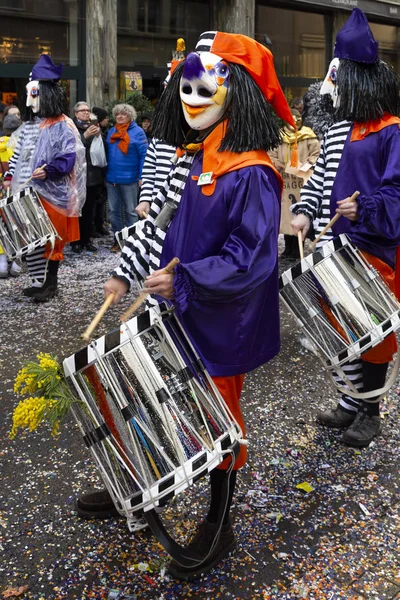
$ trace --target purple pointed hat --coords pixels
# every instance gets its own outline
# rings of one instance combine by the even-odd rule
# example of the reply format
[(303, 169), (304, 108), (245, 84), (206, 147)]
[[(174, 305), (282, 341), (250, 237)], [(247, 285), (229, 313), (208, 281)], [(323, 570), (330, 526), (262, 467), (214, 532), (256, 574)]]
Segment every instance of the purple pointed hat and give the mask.
[(42, 54), (37, 62), (33, 68), (30, 78), (32, 80), (56, 80), (60, 79), (63, 68), (63, 64), (56, 66), (50, 56), (46, 54)]
[(334, 52), (335, 58), (352, 60), (358, 62), (370, 64), (376, 63), (379, 59), (378, 52), (378, 43), (375, 39), (369, 26), (367, 18), (364, 12), (358, 8), (354, 8), (351, 15), (347, 21), (337, 34)]

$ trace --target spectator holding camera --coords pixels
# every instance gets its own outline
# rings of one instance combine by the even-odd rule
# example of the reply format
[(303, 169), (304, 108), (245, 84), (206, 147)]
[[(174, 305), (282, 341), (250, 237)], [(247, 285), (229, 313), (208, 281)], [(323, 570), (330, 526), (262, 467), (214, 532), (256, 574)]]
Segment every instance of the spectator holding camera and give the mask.
[(81, 101), (76, 104), (74, 108), (74, 122), (80, 134), (81, 139), (86, 151), (87, 173), (87, 190), (86, 201), (83, 207), (81, 217), (79, 218), (80, 232), (80, 240), (72, 243), (71, 245), (73, 252), (80, 253), (84, 249), (94, 253), (97, 249), (93, 244), (91, 238), (94, 231), (94, 217), (97, 203), (100, 199), (104, 180), (103, 169), (92, 164), (90, 148), (95, 138), (101, 136), (101, 130), (96, 116), (91, 114), (90, 108), (87, 103)]

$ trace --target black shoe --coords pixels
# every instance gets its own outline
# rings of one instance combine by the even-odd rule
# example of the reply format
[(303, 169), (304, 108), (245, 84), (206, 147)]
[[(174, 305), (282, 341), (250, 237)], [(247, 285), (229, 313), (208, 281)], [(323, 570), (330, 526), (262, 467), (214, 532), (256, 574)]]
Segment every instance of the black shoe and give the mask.
[(41, 303), (43, 302), (47, 302), (53, 298), (58, 294), (58, 289), (57, 284), (48, 284), (50, 285), (45, 285), (40, 288), (35, 288), (39, 290), (39, 291), (31, 296), (35, 302)]
[(90, 252), (95, 252), (99, 249), (90, 242), (84, 245), (84, 249)]
[[(200, 526), (196, 534), (186, 549), (199, 560), (191, 567), (183, 567), (177, 561), (172, 560), (168, 568), (168, 572), (173, 578), (181, 580), (190, 580), (199, 577), (218, 565), (223, 558), (227, 557), (236, 546), (236, 542), (233, 530), (231, 524), (223, 525), (217, 542), (213, 551), (210, 553), (217, 529), (217, 525), (209, 522), (206, 519)], [(199, 564), (199, 561), (204, 561)]]
[(74, 253), (81, 253), (83, 249), (81, 245), (79, 244), (71, 244), (71, 248)]
[(35, 302), (46, 302), (56, 296), (58, 292), (58, 273), (59, 265), (60, 261), (49, 261), (48, 266), (48, 270), (47, 274), (46, 279), (42, 287), (37, 288), (37, 292), (32, 293), (32, 297)]
[(38, 291), (42, 289), (42, 287), (37, 286), (33, 286), (31, 287), (27, 287), (23, 289), (22, 294), (27, 297), (33, 297), (36, 293), (37, 295)]
[(76, 506), (79, 517), (86, 519), (106, 519), (119, 516), (119, 514), (108, 491), (106, 490), (100, 490), (82, 495), (76, 502)]
[(317, 421), (322, 424), (328, 427), (337, 428), (346, 428), (350, 426), (354, 421), (358, 413), (356, 412), (351, 412), (347, 411), (339, 405), (333, 409), (328, 409), (325, 411), (319, 411), (316, 416)]
[(347, 430), (343, 433), (342, 440), (343, 443), (350, 446), (361, 447), (367, 447), (375, 437), (379, 435), (382, 429), (382, 424), (379, 415), (369, 415), (364, 412), (358, 412), (354, 421)]

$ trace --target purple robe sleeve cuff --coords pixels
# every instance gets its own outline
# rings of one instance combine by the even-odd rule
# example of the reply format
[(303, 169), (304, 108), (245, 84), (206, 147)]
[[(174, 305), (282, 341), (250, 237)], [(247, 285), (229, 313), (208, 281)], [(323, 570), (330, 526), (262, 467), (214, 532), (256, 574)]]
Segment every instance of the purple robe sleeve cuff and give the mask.
[(378, 218), (377, 211), (377, 203), (371, 198), (364, 196), (359, 196), (357, 199), (357, 208), (358, 220), (352, 222), (355, 227), (358, 224), (364, 224), (373, 221)]
[(71, 152), (73, 153), (69, 153), (54, 157), (50, 163), (46, 165), (45, 169), (49, 180), (54, 181), (60, 179), (73, 170), (75, 162), (76, 156), (76, 152)]
[(196, 286), (193, 280), (189, 275), (182, 264), (178, 264), (175, 268), (175, 272), (173, 284), (174, 292), (174, 304), (178, 313), (184, 313), (187, 309), (189, 305), (196, 297)]

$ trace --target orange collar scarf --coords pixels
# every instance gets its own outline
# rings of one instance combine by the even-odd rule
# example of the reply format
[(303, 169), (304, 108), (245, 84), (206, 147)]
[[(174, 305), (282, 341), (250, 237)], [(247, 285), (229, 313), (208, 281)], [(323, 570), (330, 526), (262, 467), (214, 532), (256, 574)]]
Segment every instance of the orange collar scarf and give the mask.
[(127, 131), (131, 123), (129, 122), (121, 125), (115, 124), (116, 131), (111, 135), (110, 140), (111, 143), (115, 143), (119, 139), (118, 147), (122, 152), (125, 156), (128, 152), (130, 141), (130, 137)]
[[(203, 142), (202, 146), (204, 152), (202, 169), (203, 173), (212, 171), (212, 175), (213, 179), (212, 183), (202, 186), (202, 193), (207, 196), (211, 196), (215, 189), (217, 179), (226, 173), (250, 166), (255, 165), (259, 165), (268, 166), (276, 175), (282, 190), (283, 184), (283, 179), (273, 165), (266, 151), (262, 150), (257, 150), (239, 153), (233, 153), (229, 151), (217, 152), (226, 133), (227, 119), (218, 125), (207, 137)], [(184, 150), (178, 149), (177, 153), (179, 157), (184, 154)], [(190, 153), (193, 145), (189, 144), (187, 149)]]

